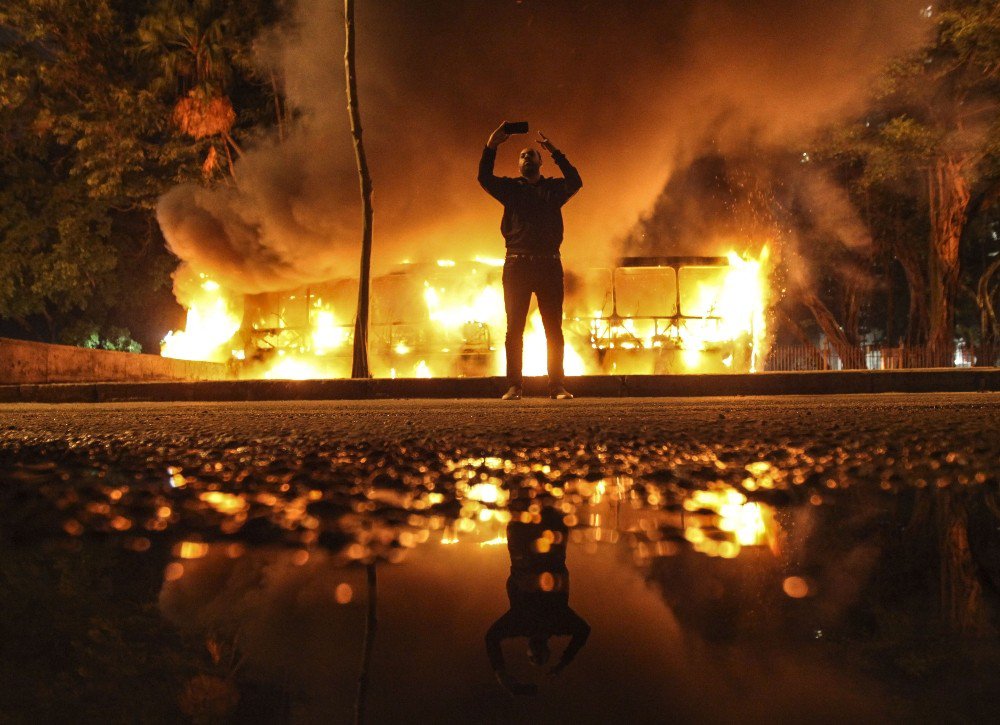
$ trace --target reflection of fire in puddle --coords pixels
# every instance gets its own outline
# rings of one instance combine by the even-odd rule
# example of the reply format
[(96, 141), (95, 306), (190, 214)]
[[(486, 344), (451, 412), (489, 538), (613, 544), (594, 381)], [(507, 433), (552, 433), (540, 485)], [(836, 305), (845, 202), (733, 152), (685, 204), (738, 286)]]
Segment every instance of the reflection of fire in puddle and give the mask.
[[(545, 483), (529, 489), (530, 502), (520, 507), (512, 506), (511, 494), (494, 473), (511, 472), (513, 463), (498, 459), (477, 459), (466, 475), (472, 477), (457, 483), (455, 492), (461, 506), (457, 517), (443, 528), (440, 544), (453, 545), (465, 542), (482, 546), (506, 544), (505, 527), (512, 519), (530, 523), (539, 518), (539, 497), (563, 513), (563, 521), (571, 530), (572, 540), (590, 550), (599, 543), (616, 543), (625, 538), (639, 560), (676, 554), (681, 546), (689, 546), (695, 551), (712, 557), (735, 558), (746, 547), (768, 546), (777, 554), (777, 527), (771, 506), (750, 500), (736, 488), (718, 482), (707, 489), (674, 492), (670, 506), (663, 491), (626, 477), (595, 481), (569, 480), (560, 485)], [(756, 480), (756, 471), (750, 489), (770, 486)]]
[[(318, 469), (306, 475), (285, 470), (261, 475), (238, 474), (222, 463), (205, 463), (199, 468), (171, 465), (151, 496), (138, 498), (129, 486), (103, 487), (106, 499), (79, 506), (69, 497), (59, 505), (68, 513), (62, 528), (73, 537), (91, 530), (121, 535), (127, 549), (139, 552), (149, 550), (156, 538), (170, 530), (183, 537), (172, 553), (181, 562), (207, 557), (206, 541), (288, 546), (306, 552), (323, 550), (355, 562), (402, 561), (410, 550), (429, 541), (447, 545), (466, 544), (483, 547), (504, 545), (510, 522), (540, 523), (543, 510), (555, 511), (569, 532), (570, 541), (591, 552), (599, 545), (623, 543), (639, 563), (688, 550), (713, 557), (734, 558), (746, 547), (768, 547), (778, 555), (778, 536), (772, 508), (759, 500), (785, 485), (786, 474), (765, 460), (729, 472), (725, 463), (698, 461), (706, 473), (696, 487), (623, 476), (589, 480), (557, 458), (545, 464), (525, 458), (484, 456), (446, 459), (438, 472), (383, 458), (361, 462), (375, 467), (377, 473), (333, 483)], [(329, 460), (334, 467), (351, 463), (349, 455)], [(687, 475), (680, 469), (670, 476), (681, 480)]]
[(774, 523), (770, 508), (755, 502), (748, 502), (746, 496), (735, 489), (725, 487), (716, 489), (694, 491), (683, 503), (684, 510), (696, 514), (684, 525), (684, 538), (693, 545), (695, 550), (711, 556), (719, 556), (723, 558), (733, 558), (739, 554), (742, 547), (763, 545), (768, 543), (768, 529), (774, 530)]

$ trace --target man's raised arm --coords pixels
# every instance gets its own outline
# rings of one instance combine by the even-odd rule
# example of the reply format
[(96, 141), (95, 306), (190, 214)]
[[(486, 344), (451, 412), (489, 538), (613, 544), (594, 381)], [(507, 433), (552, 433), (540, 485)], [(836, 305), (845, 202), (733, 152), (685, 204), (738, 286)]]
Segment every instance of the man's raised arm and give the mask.
[(497, 147), (510, 137), (503, 129), (504, 123), (491, 134), (479, 162), (478, 177), (478, 182), (489, 194), (502, 203), (506, 203), (506, 181), (493, 174)]
[(584, 185), (577, 169), (567, 160), (565, 155), (558, 149), (557, 149), (547, 137), (539, 131), (538, 134), (539, 137), (538, 142), (544, 149), (550, 153), (554, 161), (562, 173), (564, 178), (566, 195), (563, 203), (571, 197)]
[(549, 670), (551, 675), (557, 674), (569, 664), (586, 643), (591, 631), (590, 625), (571, 609), (567, 609), (566, 632), (571, 635), (571, 640), (564, 650), (559, 662)]

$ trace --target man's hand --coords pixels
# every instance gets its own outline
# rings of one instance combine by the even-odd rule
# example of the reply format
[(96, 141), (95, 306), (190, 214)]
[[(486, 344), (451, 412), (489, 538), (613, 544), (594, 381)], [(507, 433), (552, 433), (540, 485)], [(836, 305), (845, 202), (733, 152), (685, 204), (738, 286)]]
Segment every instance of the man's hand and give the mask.
[(494, 150), (501, 144), (507, 140), (510, 135), (504, 131), (504, 127), (507, 122), (505, 120), (497, 129), (493, 131), (487, 143), (487, 147)]
[(559, 153), (558, 149), (554, 146), (550, 140), (540, 131), (538, 131), (538, 139), (537, 141), (541, 147), (551, 154), (553, 155)]

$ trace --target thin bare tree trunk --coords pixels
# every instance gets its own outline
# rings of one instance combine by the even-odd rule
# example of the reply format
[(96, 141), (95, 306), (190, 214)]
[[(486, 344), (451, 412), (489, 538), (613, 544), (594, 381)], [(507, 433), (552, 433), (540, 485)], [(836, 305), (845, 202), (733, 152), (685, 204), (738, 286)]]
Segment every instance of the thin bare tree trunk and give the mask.
[(372, 199), (372, 184), (362, 138), (362, 129), (358, 99), (355, 57), (355, 0), (345, 0), (345, 26), (346, 32), (345, 55), (345, 71), (347, 86), (348, 109), (361, 190), (363, 218), (363, 226), (357, 312), (354, 335), (352, 378), (371, 378), (368, 358), (369, 298), (373, 216)]
[(224, 140), (223, 144), (226, 155), (227, 163), (227, 167), (230, 177), (230, 181), (235, 184), (236, 180), (234, 165), (232, 157), (230, 150), (229, 144)]
[(377, 625), (377, 579), (376, 562), (372, 561), (366, 565), (367, 585), (367, 609), (364, 641), (355, 706), (355, 723), (361, 725), (365, 722), (366, 710), (366, 701), (369, 679), (371, 655), (373, 650)]

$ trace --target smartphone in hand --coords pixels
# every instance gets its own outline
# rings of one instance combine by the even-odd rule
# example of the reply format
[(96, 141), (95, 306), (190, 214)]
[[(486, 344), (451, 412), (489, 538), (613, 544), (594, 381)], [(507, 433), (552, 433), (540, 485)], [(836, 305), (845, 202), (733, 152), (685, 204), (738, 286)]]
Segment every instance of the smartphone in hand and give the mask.
[(508, 122), (503, 125), (503, 131), (509, 135), (520, 134), (526, 134), (529, 129), (528, 122), (524, 121), (525, 122)]

